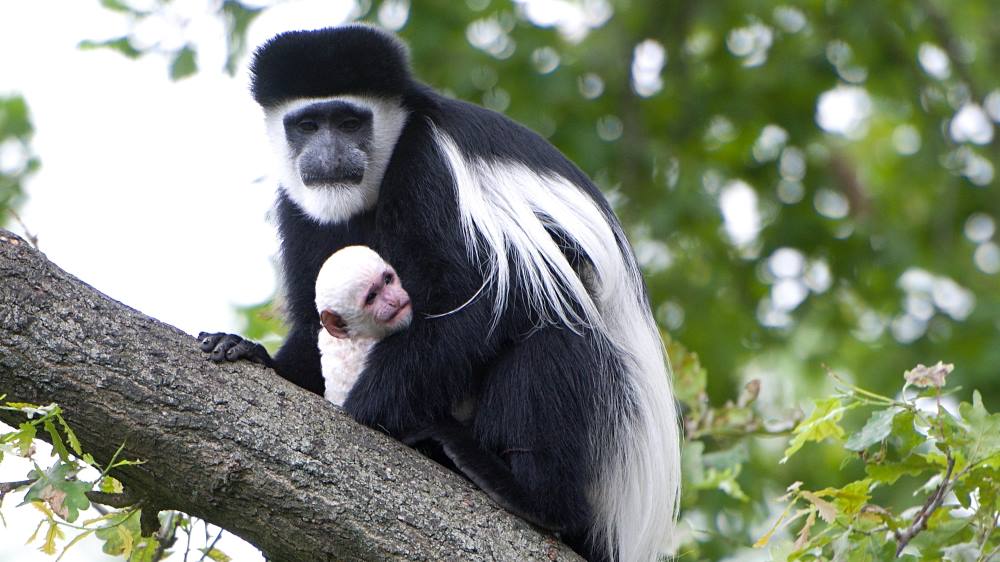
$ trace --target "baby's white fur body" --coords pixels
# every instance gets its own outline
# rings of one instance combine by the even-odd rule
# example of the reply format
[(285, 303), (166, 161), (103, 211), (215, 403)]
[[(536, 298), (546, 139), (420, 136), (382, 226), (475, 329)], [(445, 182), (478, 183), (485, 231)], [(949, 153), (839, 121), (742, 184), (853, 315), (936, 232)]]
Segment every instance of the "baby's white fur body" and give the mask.
[(321, 367), (325, 385), (324, 398), (338, 406), (342, 406), (365, 366), (366, 359), (369, 351), (378, 340), (370, 337), (337, 338), (329, 334), (326, 330), (321, 328), (318, 335), (318, 344), (321, 355)]

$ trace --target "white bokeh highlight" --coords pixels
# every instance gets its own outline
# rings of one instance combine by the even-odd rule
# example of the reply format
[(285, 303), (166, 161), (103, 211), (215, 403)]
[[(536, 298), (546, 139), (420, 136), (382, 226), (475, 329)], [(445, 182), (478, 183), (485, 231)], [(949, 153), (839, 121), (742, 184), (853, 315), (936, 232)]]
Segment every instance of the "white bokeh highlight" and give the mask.
[(842, 135), (852, 140), (856, 140), (864, 137), (868, 129), (868, 122), (873, 110), (871, 98), (865, 89), (857, 86), (848, 86), (840, 85), (821, 94), (818, 99), (816, 117), (817, 123), (828, 132)]
[(647, 39), (638, 44), (634, 49), (631, 70), (633, 90), (641, 97), (651, 97), (660, 91), (663, 87), (663, 81), (661, 75), (662, 70), (667, 62), (667, 51), (658, 41)]

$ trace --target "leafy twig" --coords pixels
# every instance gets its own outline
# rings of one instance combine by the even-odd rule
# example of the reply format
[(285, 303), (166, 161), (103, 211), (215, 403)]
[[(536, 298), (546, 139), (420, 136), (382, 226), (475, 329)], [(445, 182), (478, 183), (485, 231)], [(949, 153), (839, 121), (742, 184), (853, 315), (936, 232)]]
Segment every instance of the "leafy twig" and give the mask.
[(195, 523), (194, 518), (188, 518), (188, 525), (185, 530), (187, 535), (186, 544), (183, 560), (182, 562), (188, 562), (188, 556), (190, 552), (191, 548), (191, 540), (193, 532), (193, 528)]
[[(209, 554), (215, 547), (216, 544), (220, 539), (225, 530), (220, 529), (211, 543), (206, 546), (201, 557), (197, 562), (203, 562)], [(206, 526), (206, 532), (207, 530), (207, 524)]]
[(34, 483), (38, 478), (30, 479), (12, 482), (0, 482), (0, 500), (2, 500), (6, 494), (16, 490), (17, 489)]
[(158, 562), (163, 559), (168, 549), (171, 548), (176, 541), (176, 531), (180, 523), (181, 517), (177, 512), (171, 511), (168, 516), (166, 525), (164, 525), (156, 536), (157, 546), (151, 558), (151, 562)]
[(825, 364), (824, 367), (831, 378), (848, 389), (859, 395), (870, 398), (880, 404), (889, 405), (902, 405), (901, 403), (888, 397), (872, 392), (857, 386), (845, 380)]
[(925, 529), (929, 519), (941, 505), (952, 484), (951, 477), (955, 462), (949, 452), (947, 456), (947, 466), (945, 475), (935, 490), (929, 497), (908, 528), (904, 531), (895, 533), (897, 542), (896, 557), (899, 557), (902, 551), (914, 537)]

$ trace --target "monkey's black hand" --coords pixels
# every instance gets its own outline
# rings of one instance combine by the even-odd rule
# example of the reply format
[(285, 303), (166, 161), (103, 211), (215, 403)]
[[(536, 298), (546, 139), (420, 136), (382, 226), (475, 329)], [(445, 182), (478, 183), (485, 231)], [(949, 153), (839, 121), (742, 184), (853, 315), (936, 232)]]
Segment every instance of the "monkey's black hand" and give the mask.
[(274, 364), (272, 359), (264, 347), (258, 343), (247, 340), (237, 335), (222, 333), (211, 333), (201, 332), (198, 337), (200, 349), (204, 352), (209, 353), (209, 359), (216, 362), (246, 360), (273, 368)]

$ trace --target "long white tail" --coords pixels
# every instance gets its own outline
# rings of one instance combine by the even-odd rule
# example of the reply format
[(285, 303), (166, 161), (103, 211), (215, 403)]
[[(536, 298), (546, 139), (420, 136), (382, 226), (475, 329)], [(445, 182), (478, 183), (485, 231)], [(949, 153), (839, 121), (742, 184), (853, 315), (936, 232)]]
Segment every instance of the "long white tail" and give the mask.
[[(591, 536), (604, 543), (617, 562), (654, 561), (673, 535), (680, 487), (679, 428), (663, 344), (649, 308), (641, 275), (619, 225), (608, 217), (589, 195), (563, 176), (541, 175), (518, 162), (465, 159), (452, 138), (439, 129), (434, 135), (450, 166), (456, 184), (463, 229), (470, 253), (486, 252), (487, 284), (495, 284), (496, 310), (503, 310), (512, 269), (522, 276), (530, 304), (543, 321), (600, 331), (616, 349), (626, 371), (630, 393), (613, 406), (614, 418), (605, 425), (613, 429), (599, 436), (598, 449), (607, 455), (590, 495), (596, 514)], [(555, 228), (589, 256), (593, 270), (585, 282), (581, 280), (545, 227)]]

